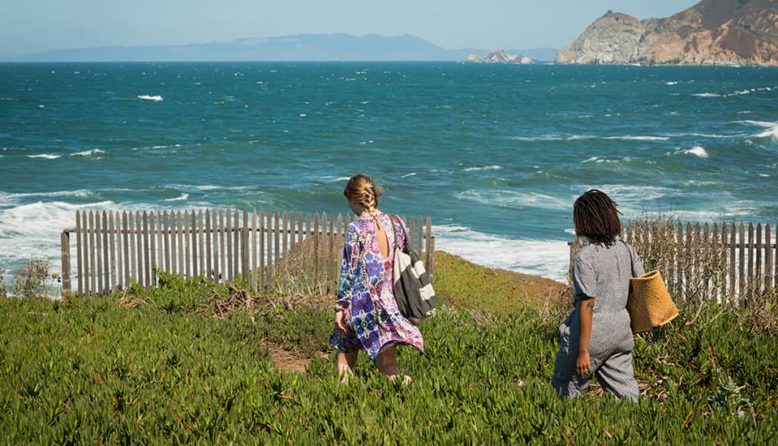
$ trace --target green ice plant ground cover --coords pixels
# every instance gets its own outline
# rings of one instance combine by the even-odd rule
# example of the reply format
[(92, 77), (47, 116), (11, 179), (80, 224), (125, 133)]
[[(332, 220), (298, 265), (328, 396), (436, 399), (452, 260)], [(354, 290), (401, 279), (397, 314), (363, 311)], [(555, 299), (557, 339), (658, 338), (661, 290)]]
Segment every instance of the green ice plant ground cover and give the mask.
[[(538, 303), (553, 293), (526, 277), (487, 269), (441, 254), (436, 284), (444, 302), (437, 316), (422, 324), (427, 354), (421, 357), (411, 349), (400, 350), (400, 365), (415, 378), (410, 386), (385, 381), (362, 355), (353, 380), (340, 386), (327, 340), (331, 327), (331, 311), (321, 305), (263, 306), (233, 311), (218, 320), (213, 310), (231, 294), (227, 288), (168, 276), (164, 286), (151, 290), (136, 289), (104, 298), (70, 298), (60, 301), (31, 298), (0, 299), (0, 440), (6, 444), (185, 443), (189, 444), (430, 443), (612, 443), (647, 444), (769, 443), (778, 433), (778, 336), (750, 310), (711, 305), (682, 308), (682, 315), (669, 326), (636, 339), (635, 368), (643, 395), (637, 404), (615, 401), (595, 386), (588, 396), (572, 401), (559, 401), (549, 383), (557, 345), (556, 330), (565, 310)], [(273, 364), (268, 344), (311, 358), (305, 373), (281, 372)], [(483, 291), (475, 286), (472, 276), (489, 280)]]

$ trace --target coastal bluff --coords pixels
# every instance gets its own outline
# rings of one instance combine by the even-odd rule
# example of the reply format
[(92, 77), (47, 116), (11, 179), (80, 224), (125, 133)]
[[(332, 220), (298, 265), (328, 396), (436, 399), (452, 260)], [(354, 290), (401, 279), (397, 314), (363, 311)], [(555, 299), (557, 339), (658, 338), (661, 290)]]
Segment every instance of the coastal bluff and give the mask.
[(692, 7), (666, 18), (640, 20), (630, 15), (609, 11), (590, 25), (570, 46), (559, 51), (556, 62), (563, 64), (631, 64), (684, 65), (749, 65), (778, 66), (778, 0), (703, 0)]

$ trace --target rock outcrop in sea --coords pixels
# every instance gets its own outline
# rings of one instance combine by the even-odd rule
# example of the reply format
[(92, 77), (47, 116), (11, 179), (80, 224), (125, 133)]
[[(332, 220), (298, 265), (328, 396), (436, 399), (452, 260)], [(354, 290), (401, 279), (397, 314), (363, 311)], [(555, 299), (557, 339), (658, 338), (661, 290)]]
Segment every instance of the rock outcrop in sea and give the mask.
[(534, 63), (533, 59), (520, 55), (512, 55), (508, 54), (503, 50), (496, 51), (493, 51), (483, 57), (471, 54), (466, 58), (466, 62), (477, 63), (497, 63), (520, 64), (530, 64)]
[(590, 25), (570, 46), (559, 51), (556, 62), (567, 64), (660, 64), (683, 65), (778, 65), (778, 0), (703, 0), (692, 7), (666, 18), (641, 20), (629, 15), (610, 11)]

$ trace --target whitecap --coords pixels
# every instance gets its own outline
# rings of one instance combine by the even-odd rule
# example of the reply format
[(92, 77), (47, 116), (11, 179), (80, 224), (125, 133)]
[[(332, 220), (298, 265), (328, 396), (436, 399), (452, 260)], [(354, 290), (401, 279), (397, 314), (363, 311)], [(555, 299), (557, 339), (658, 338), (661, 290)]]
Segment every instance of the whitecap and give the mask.
[(495, 206), (518, 209), (533, 208), (555, 210), (567, 209), (570, 205), (571, 201), (536, 192), (523, 192), (508, 190), (469, 190), (455, 194), (456, 199), (465, 200), (488, 206)]
[(694, 146), (689, 149), (678, 149), (681, 153), (696, 156), (700, 158), (709, 158), (709, 154), (706, 149), (701, 146)]
[(414, 176), (416, 176), (416, 172), (412, 172), (401, 176), (400, 178), (406, 178)]
[(670, 139), (668, 136), (649, 136), (639, 135), (635, 136), (633, 135), (625, 135), (623, 136), (610, 136), (604, 137), (601, 139), (610, 140), (638, 141), (666, 141)]
[(103, 209), (111, 207), (115, 204), (109, 201), (85, 204), (73, 204), (55, 201), (30, 203), (0, 210), (0, 264), (7, 265), (22, 264), (34, 258), (40, 258), (50, 261), (53, 271), (60, 271), (60, 233), (63, 229), (75, 227), (75, 216), (76, 210)]
[(189, 198), (189, 194), (187, 193), (182, 193), (177, 197), (163, 200), (167, 202), (183, 201), (187, 200)]
[(39, 159), (45, 159), (50, 160), (57, 159), (61, 157), (61, 155), (49, 154), (38, 154), (34, 155), (27, 155), (28, 158)]
[(778, 122), (768, 129), (753, 136), (757, 138), (771, 138), (776, 141), (778, 141)]
[(22, 199), (37, 198), (44, 197), (48, 198), (65, 197), (72, 197), (83, 198), (91, 196), (93, 192), (83, 189), (78, 190), (53, 191), (49, 192), (34, 192), (12, 193), (7, 193), (0, 190), (0, 204), (9, 205), (18, 203)]
[(97, 148), (96, 149), (88, 150), (74, 153), (70, 154), (71, 158), (73, 156), (92, 157), (98, 155), (100, 155), (106, 153), (102, 150)]
[(758, 126), (756, 127), (770, 128), (775, 126), (778, 125), (778, 123), (774, 122), (767, 121), (749, 120), (740, 120), (738, 121), (734, 121), (734, 123), (745, 125)]
[(475, 263), (489, 267), (505, 269), (529, 274), (533, 274), (559, 281), (565, 281), (569, 260), (569, 248), (566, 240), (545, 240), (515, 239), (479, 232), (466, 227), (451, 225), (432, 226), (436, 236), (437, 249), (460, 256)]
[(469, 167), (464, 169), (464, 171), (468, 172), (479, 171), (502, 170), (502, 166), (496, 165), (487, 165), (489, 166)]
[(692, 96), (707, 98), (719, 97), (722, 95), (715, 93), (699, 93), (695, 94), (690, 95)]
[(668, 86), (676, 85), (680, 82), (677, 81), (669, 81), (664, 83), (666, 84), (664, 85), (670, 85)]
[(160, 95), (138, 95), (137, 98), (143, 100), (147, 100), (157, 102), (159, 102), (163, 101), (163, 97)]
[(548, 135), (534, 136), (530, 137), (524, 136), (516, 136), (509, 138), (517, 141), (525, 141), (529, 142), (538, 141), (560, 141), (564, 139), (558, 134), (546, 134)]
[(749, 94), (753, 91), (756, 91), (754, 90), (750, 90), (746, 89), (746, 90), (737, 91), (730, 93), (726, 95), (727, 97), (732, 96), (742, 95)]
[(591, 189), (598, 189), (604, 192), (610, 196), (624, 208), (639, 211), (643, 202), (658, 200), (672, 193), (672, 189), (658, 186), (636, 185), (614, 184), (603, 184), (601, 185), (585, 185), (571, 187), (577, 196)]

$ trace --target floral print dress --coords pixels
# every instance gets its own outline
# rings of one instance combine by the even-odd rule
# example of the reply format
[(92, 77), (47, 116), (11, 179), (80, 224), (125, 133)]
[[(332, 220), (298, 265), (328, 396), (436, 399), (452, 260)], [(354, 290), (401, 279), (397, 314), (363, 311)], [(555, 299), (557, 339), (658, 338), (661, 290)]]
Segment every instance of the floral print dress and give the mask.
[(423, 353), (423, 340), (419, 329), (408, 321), (399, 311), (394, 295), (392, 275), (395, 242), (392, 230), (396, 231), (398, 244), (403, 248), (406, 242), (402, 223), (395, 225), (389, 215), (377, 211), (376, 216), (385, 230), (389, 244), (389, 257), (384, 257), (379, 248), (377, 237), (376, 222), (372, 216), (366, 215), (358, 218), (348, 226), (346, 236), (337, 297), (338, 303), (346, 309), (344, 321), (348, 329), (344, 334), (336, 326), (330, 338), (330, 343), (337, 349), (343, 352), (355, 351), (362, 348), (373, 361), (383, 350), (397, 344), (411, 345)]

